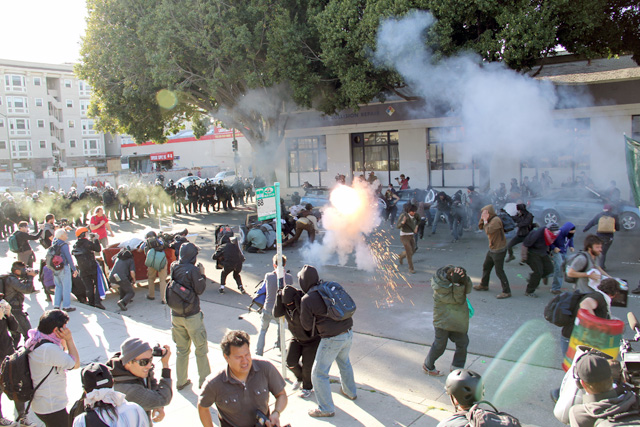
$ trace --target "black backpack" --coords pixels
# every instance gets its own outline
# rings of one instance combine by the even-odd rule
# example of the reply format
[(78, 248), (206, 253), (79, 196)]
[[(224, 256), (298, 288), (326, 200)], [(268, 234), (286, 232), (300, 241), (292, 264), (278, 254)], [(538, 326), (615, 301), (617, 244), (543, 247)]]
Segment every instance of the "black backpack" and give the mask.
[(320, 294), (327, 308), (327, 317), (336, 321), (341, 321), (352, 317), (356, 310), (356, 304), (350, 296), (342, 286), (335, 282), (321, 282), (309, 291), (316, 290)]
[(501, 211), (497, 215), (501, 220), (503, 225), (503, 229), (505, 233), (507, 233), (515, 229), (516, 228), (516, 224), (512, 217), (506, 212)]
[(575, 318), (578, 305), (582, 299), (586, 294), (576, 291), (573, 292), (564, 292), (561, 294), (554, 297), (546, 306), (544, 310), (544, 318), (549, 322), (557, 326), (562, 327), (572, 324)]
[(48, 374), (34, 387), (32, 381), (28, 355), (40, 346), (46, 343), (51, 343), (51, 341), (43, 339), (36, 344), (32, 351), (25, 347), (21, 347), (11, 355), (6, 356), (0, 368), (0, 386), (2, 390), (11, 400), (19, 402), (30, 402), (25, 412), (28, 412), (33, 397), (36, 391), (49, 376), (53, 372), (54, 368), (53, 366)]
[[(517, 418), (507, 413), (498, 411), (489, 401), (479, 401), (473, 405), (467, 413), (466, 416), (469, 421), (467, 426), (474, 427), (521, 427), (521, 424)], [(480, 407), (480, 404), (484, 404), (490, 407), (490, 409), (485, 409)]]

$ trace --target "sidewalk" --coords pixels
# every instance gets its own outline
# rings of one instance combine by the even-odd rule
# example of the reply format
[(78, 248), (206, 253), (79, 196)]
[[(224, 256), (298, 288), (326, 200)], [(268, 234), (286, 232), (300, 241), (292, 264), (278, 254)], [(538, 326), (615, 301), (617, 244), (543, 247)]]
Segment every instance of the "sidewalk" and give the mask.
[[(293, 376), (287, 372), (289, 403), (280, 420), (293, 426), (344, 426), (408, 426), (421, 427), (436, 426), (440, 420), (449, 416), (452, 408), (443, 388), (446, 377), (431, 378), (422, 373), (421, 364), (429, 348), (425, 346), (358, 333), (358, 319), (356, 314), (354, 339), (351, 355), (358, 391), (358, 400), (350, 401), (337, 392), (339, 377), (335, 363), (331, 373), (335, 380), (333, 397), (336, 407), (336, 417), (313, 420), (306, 412), (316, 406), (313, 398), (305, 400), (300, 398), (290, 389)], [(562, 426), (553, 416), (548, 391), (562, 380), (563, 371), (535, 366), (536, 361), (555, 349), (552, 337), (541, 335), (534, 343), (526, 342), (527, 351), (520, 353), (517, 344), (507, 350), (509, 360), (522, 360), (533, 364), (496, 361), (491, 358), (469, 354), (467, 367), (487, 377), (486, 398), (500, 400), (499, 409), (516, 415), (525, 425)], [(136, 288), (137, 297), (127, 312), (122, 315), (114, 312), (117, 308), (115, 295), (108, 295), (104, 303), (108, 310), (102, 311), (74, 302), (75, 312), (70, 313), (71, 320), (69, 324), (78, 348), (83, 366), (91, 362), (106, 362), (109, 356), (118, 351), (121, 343), (130, 336), (138, 336), (152, 343), (169, 344), (172, 348), (172, 365), (175, 365), (175, 347), (171, 339), (169, 309), (159, 303), (159, 297), (154, 301), (145, 300), (146, 289)], [(213, 373), (223, 369), (226, 365), (218, 344), (226, 331), (232, 329), (243, 329), (251, 335), (253, 352), (260, 322), (259, 314), (248, 314), (241, 304), (231, 307), (213, 302), (216, 286), (209, 284), (201, 304), (209, 339), (209, 359)], [(158, 425), (173, 426), (200, 426), (196, 407), (198, 392), (195, 359), (189, 363), (190, 378), (196, 386), (179, 392), (174, 390), (174, 397), (166, 412), (166, 418)], [(43, 311), (51, 307), (41, 292), (27, 297), (25, 304), (35, 328)], [(68, 373), (69, 407), (81, 395), (80, 369)], [(275, 324), (268, 330), (265, 358), (272, 361), (280, 370), (280, 352), (270, 348), (269, 343), (276, 342), (276, 329)], [(437, 369), (447, 372), (454, 352), (447, 350), (437, 363)], [(2, 404), (5, 416), (11, 417), (12, 403), (3, 395)], [(235, 296), (230, 288), (225, 296)]]

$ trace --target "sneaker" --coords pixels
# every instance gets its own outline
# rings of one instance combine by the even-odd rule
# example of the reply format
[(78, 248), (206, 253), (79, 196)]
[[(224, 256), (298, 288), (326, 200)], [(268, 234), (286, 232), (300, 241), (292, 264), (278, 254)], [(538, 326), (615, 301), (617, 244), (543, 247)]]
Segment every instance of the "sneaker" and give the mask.
[(345, 397), (350, 400), (355, 401), (357, 399), (357, 395), (353, 397), (352, 397), (345, 393), (341, 386), (340, 391), (340, 393)]
[(117, 304), (121, 310), (122, 311), (127, 311), (127, 308), (123, 301), (118, 301)]
[(3, 417), (1, 417), (0, 420), (0, 426), (12, 426), (12, 427), (16, 425), (14, 422)]
[(36, 423), (32, 422), (27, 418), (29, 417), (25, 417), (19, 421), (16, 425), (16, 427), (37, 427)]
[(444, 375), (439, 371), (435, 369), (432, 370), (427, 368), (424, 364), (423, 366), (423, 370), (430, 376), (435, 377), (440, 377)]
[(99, 302), (94, 304), (94, 307), (99, 309), (104, 310), (106, 309), (104, 305), (101, 303)]
[(504, 299), (509, 298), (513, 295), (510, 293), (506, 293), (504, 292), (496, 296), (497, 299)]
[(473, 285), (473, 289), (477, 291), (487, 291), (489, 290), (488, 286), (475, 285), (474, 287)]
[(184, 389), (193, 383), (190, 381), (192, 380), (188, 379), (187, 380), (184, 384), (176, 386), (177, 390), (180, 391)]
[(61, 309), (66, 312), (72, 312), (76, 310), (76, 308), (74, 307), (69, 307)]
[(222, 287), (219, 289), (219, 293), (221, 294), (224, 294), (225, 293), (225, 289), (226, 288)]
[(319, 407), (308, 411), (308, 415), (315, 418), (322, 417), (331, 417), (335, 416), (335, 412), (328, 412), (322, 411)]
[(538, 295), (533, 292), (531, 293), (525, 292), (525, 296), (526, 296), (534, 298), (538, 298)]
[(516, 259), (514, 255), (509, 255), (505, 260), (506, 263), (510, 262)]
[(241, 294), (246, 295), (247, 293), (243, 287), (241, 286), (239, 286), (238, 289), (239, 290)]
[(299, 394), (298, 396), (301, 398), (305, 399), (310, 397), (313, 391), (314, 390), (302, 389)]
[(551, 293), (554, 295), (558, 295), (562, 293), (562, 291), (560, 290), (551, 290)]
[(153, 297), (148, 295), (145, 297), (149, 300), (155, 300), (155, 297)]
[(296, 390), (300, 389), (301, 385), (302, 387), (302, 382), (298, 380), (292, 385), (292, 390)]

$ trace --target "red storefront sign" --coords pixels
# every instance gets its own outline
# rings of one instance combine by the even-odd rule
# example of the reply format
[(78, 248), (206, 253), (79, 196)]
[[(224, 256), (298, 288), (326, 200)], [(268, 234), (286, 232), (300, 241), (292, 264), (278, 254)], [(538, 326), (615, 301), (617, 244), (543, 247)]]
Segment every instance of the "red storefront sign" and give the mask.
[(150, 154), (150, 160), (153, 161), (163, 161), (174, 160), (174, 156), (173, 152), (163, 152), (161, 153), (154, 153)]

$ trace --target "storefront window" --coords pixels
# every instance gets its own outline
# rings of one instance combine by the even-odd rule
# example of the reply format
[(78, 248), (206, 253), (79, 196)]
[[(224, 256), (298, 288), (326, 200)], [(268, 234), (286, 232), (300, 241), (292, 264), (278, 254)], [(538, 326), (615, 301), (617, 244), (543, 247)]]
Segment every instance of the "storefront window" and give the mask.
[(289, 138), (286, 140), (288, 157), (289, 187), (300, 187), (306, 181), (315, 186), (327, 185), (328, 181), (326, 176), (327, 166), (326, 140), (325, 136), (309, 136), (297, 138)]
[(478, 179), (479, 167), (466, 142), (464, 132), (464, 127), (441, 127), (428, 129), (428, 150), (429, 162), (430, 184), (435, 187), (458, 187), (472, 185), (477, 185)]
[(640, 115), (634, 115), (636, 116), (632, 116), (632, 138), (637, 141), (640, 141)]
[(398, 131), (386, 131), (382, 132), (370, 132), (351, 134), (352, 169), (355, 177), (369, 171), (382, 172), (376, 174), (383, 184), (386, 182), (391, 182), (391, 172), (399, 171), (400, 167), (399, 163), (398, 136)]

